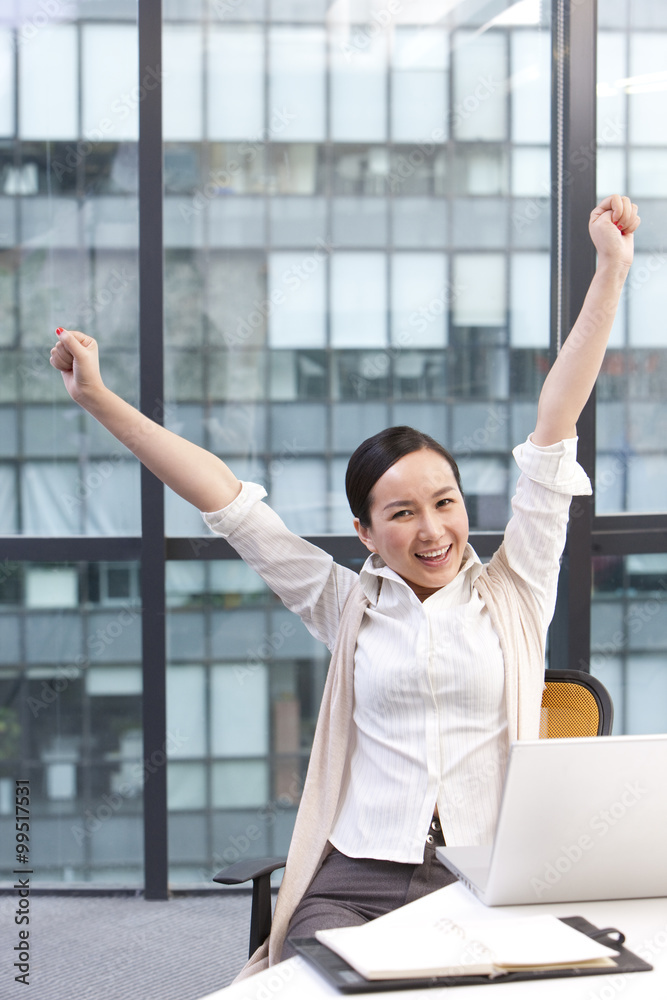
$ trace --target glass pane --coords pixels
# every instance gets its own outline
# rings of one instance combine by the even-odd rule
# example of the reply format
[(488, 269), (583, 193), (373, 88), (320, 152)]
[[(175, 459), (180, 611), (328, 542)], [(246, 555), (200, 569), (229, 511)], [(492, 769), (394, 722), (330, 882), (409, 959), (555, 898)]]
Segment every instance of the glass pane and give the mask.
[(548, 253), (516, 253), (510, 258), (511, 268), (511, 287), (510, 291), (511, 313), (511, 343), (514, 348), (538, 347), (548, 349), (549, 343), (550, 260)]
[(649, 33), (635, 31), (630, 34), (629, 42), (630, 46), (629, 77), (623, 82), (628, 95), (629, 139), (632, 145), (667, 145), (667, 123), (659, 112), (663, 106), (666, 75), (664, 53), (664, 36), (661, 32)]
[(337, 254), (332, 260), (332, 301), (331, 305), (332, 345), (336, 347), (353, 346), (383, 346), (387, 341), (386, 318), (384, 312), (386, 305), (386, 263), (384, 255), (371, 253), (350, 253)]
[(82, 33), (82, 123), (83, 135), (89, 137), (93, 130), (102, 130), (109, 139), (137, 141), (138, 136), (138, 108), (142, 92), (154, 88), (161, 75), (158, 67), (147, 67), (144, 77), (137, 83), (136, 54), (138, 41), (136, 25), (84, 25)]
[[(507, 136), (507, 124), (508, 120), (507, 91), (497, 82), (506, 78), (508, 32), (493, 29), (482, 34), (463, 30), (456, 33), (455, 38), (456, 46), (453, 52), (453, 101), (452, 120), (454, 136), (460, 141), (478, 140), (491, 141), (503, 141)], [(537, 66), (536, 79), (541, 75)]]
[(395, 33), (391, 76), (392, 96), (391, 105), (392, 119), (391, 123), (392, 135), (395, 142), (443, 141), (447, 136), (447, 74), (449, 58), (448, 39), (445, 32), (437, 28), (419, 28), (408, 26), (399, 26)]
[(451, 290), (447, 286), (447, 257), (441, 254), (407, 253), (394, 253), (392, 261), (391, 290), (392, 321), (391, 341), (398, 349), (412, 347), (445, 347), (447, 343), (447, 317), (451, 300)]
[(170, 68), (164, 76), (163, 101), (166, 112), (163, 122), (163, 134), (165, 141), (190, 141), (201, 142), (203, 134), (203, 106), (201, 65), (202, 61), (202, 32), (194, 25), (165, 25), (163, 31), (163, 63)]
[(453, 322), (460, 327), (495, 327), (504, 325), (507, 311), (506, 290), (506, 257), (496, 254), (473, 254), (457, 255), (454, 262), (454, 282), (456, 293), (453, 305)]
[(512, 96), (512, 138), (515, 143), (541, 144), (548, 146), (550, 139), (551, 118), (550, 113), (550, 81), (543, 71), (543, 67), (548, 63), (550, 43), (550, 37), (544, 32), (526, 30), (511, 34), (511, 54), (512, 73), (516, 81)]
[[(129, 453), (71, 402), (60, 375), (48, 364), (57, 326), (83, 330), (99, 340), (106, 384), (134, 403), (138, 396), (137, 129), (139, 101), (160, 79), (159, 67), (147, 68), (141, 80), (137, 79), (137, 28), (135, 18), (106, 13), (104, 23), (76, 13), (79, 5), (60, 5), (56, 17), (47, 11), (16, 17), (17, 27), (0, 32), (0, 244), (6, 252), (0, 262), (0, 364), (3, 374), (0, 396), (0, 425), (7, 430), (0, 453), (0, 484), (3, 532), (33, 535), (129, 535), (140, 531), (139, 466)], [(15, 98), (19, 117), (14, 121)]]
[[(169, 656), (168, 683), (168, 731), (179, 735), (179, 746), (170, 753), (169, 780), (169, 837), (172, 881), (177, 882), (208, 881), (223, 866), (242, 857), (286, 854), (301, 790), (328, 660), (327, 650), (313, 639), (297, 619), (288, 614), (255, 573), (239, 561), (169, 563), (167, 581)], [(202, 836), (192, 836), (193, 831), (201, 828)]]
[[(19, 63), (19, 134), (22, 140), (55, 140), (76, 139), (78, 135), (77, 118), (78, 95), (77, 76), (77, 30), (74, 24), (50, 24), (35, 33), (29, 44), (21, 47), (21, 59)], [(11, 57), (6, 65), (11, 67)]]
[[(223, 28), (213, 24), (205, 34), (208, 73), (205, 82), (207, 90), (207, 114), (208, 136), (210, 140), (246, 139), (252, 136), (261, 136), (264, 123), (263, 70), (264, 60), (264, 34), (252, 25), (236, 28)], [(165, 101), (165, 113), (169, 114), (169, 108), (173, 100), (180, 100), (175, 93), (171, 102)], [(179, 62), (178, 53), (174, 52), (172, 59), (175, 65)], [(195, 108), (190, 108), (191, 115)]]
[[(8, 791), (13, 804), (13, 781), (24, 778), (30, 781), (31, 819), (35, 833), (31, 846), (31, 861), (43, 884), (78, 883), (141, 885), (143, 881), (143, 792), (144, 770), (142, 737), (141, 612), (137, 563), (42, 564), (5, 562), (0, 581), (0, 821), (10, 813)], [(12, 865), (3, 859), (0, 879), (10, 880)]]
[(254, 323), (262, 323), (266, 312), (269, 326), (269, 345), (273, 348), (323, 347), (326, 343), (325, 297), (327, 260), (326, 250), (321, 249), (316, 253), (306, 257), (298, 253), (273, 253), (270, 260), (269, 293), (266, 303), (259, 303), (246, 319), (238, 324), (237, 331), (241, 336)]
[(325, 36), (322, 29), (313, 27), (294, 28), (272, 27), (269, 36), (269, 131), (284, 133), (283, 138), (292, 141), (322, 141), (325, 137), (326, 126), (325, 119)]
[(15, 114), (15, 94), (13, 49), (14, 43), (13, 35), (10, 29), (0, 26), (0, 94), (4, 96), (0, 102), (0, 136), (4, 138), (13, 135), (15, 130), (14, 120)]
[(614, 734), (658, 733), (667, 731), (667, 673), (665, 654), (667, 647), (667, 630), (665, 626), (665, 596), (667, 588), (667, 554), (643, 554), (614, 557), (594, 557), (594, 590), (592, 611), (591, 672), (603, 682), (611, 694), (614, 707)]
[(638, 205), (643, 224), (635, 237), (635, 257), (610, 339), (610, 346), (598, 384), (596, 511), (600, 513), (664, 511), (664, 476), (667, 465), (665, 444), (667, 363), (662, 317), (667, 307), (667, 277), (663, 233), (667, 210), (667, 134), (663, 115), (650, 124), (665, 99), (664, 38), (660, 31), (645, 31), (649, 25), (632, 4), (627, 5), (628, 22), (600, 28), (598, 71), (598, 189), (601, 196), (624, 189)]
[(382, 142), (386, 139), (387, 99), (387, 58), (386, 39), (381, 33), (371, 39), (362, 48), (349, 45), (349, 35), (345, 30), (338, 32), (333, 30), (330, 40), (331, 62), (331, 137), (334, 141), (345, 142), (361, 140)]
[[(264, 484), (270, 505), (299, 533), (352, 532), (352, 521), (344, 492), (344, 470), (350, 455), (363, 438), (394, 424), (410, 424), (432, 434), (460, 455), (472, 529), (500, 529), (506, 523), (516, 475), (509, 451), (534, 425), (537, 398), (548, 364), (550, 213), (550, 32), (545, 5), (498, 3), (488, 6), (455, 4), (439, 19), (430, 4), (405, 4), (380, 31), (368, 5), (294, 1), (229, 4), (224, 18), (186, 13), (166, 32), (165, 69), (176, 82), (165, 87), (165, 108), (166, 138), (166, 390), (170, 426), (225, 459), (237, 475)], [(173, 609), (170, 685), (187, 693), (186, 671), (192, 671), (191, 707), (171, 703), (186, 725), (209, 733), (218, 718), (226, 753), (210, 762), (213, 735), (196, 759), (181, 759), (171, 787), (172, 864), (182, 880), (215, 849), (229, 861), (249, 826), (262, 831), (248, 850), (268, 853), (279, 826), (287, 842), (292, 812), (277, 816), (270, 831), (258, 817), (262, 795), (270, 805), (292, 781), (293, 762), (282, 764), (272, 743), (276, 711), (295, 711), (276, 702), (274, 665), (253, 677), (267, 741), (233, 757), (234, 728), (245, 716), (226, 720), (226, 701), (244, 703), (233, 673), (248, 657), (248, 634), (274, 632), (245, 593), (237, 610), (227, 597), (220, 639), (200, 609)], [(198, 513), (169, 493), (166, 508), (169, 534), (207, 534)], [(297, 684), (309, 686), (318, 668), (308, 645)], [(189, 853), (186, 823), (200, 809), (196, 838), (196, 865)], [(301, 716), (299, 753), (308, 756), (309, 739)], [(187, 68), (177, 44), (181, 27), (189, 56)], [(208, 593), (208, 584), (198, 579), (195, 592)]]

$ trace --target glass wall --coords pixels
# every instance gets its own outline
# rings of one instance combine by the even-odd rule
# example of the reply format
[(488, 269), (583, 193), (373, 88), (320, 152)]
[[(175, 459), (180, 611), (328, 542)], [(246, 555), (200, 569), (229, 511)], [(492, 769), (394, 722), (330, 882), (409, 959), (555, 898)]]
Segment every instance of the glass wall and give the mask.
[[(60, 377), (48, 364), (57, 326), (84, 330), (104, 343), (104, 377), (109, 386), (133, 402), (138, 400), (137, 111), (144, 88), (156, 85), (153, 78), (137, 81), (137, 29), (135, 4), (82, 2), (63, 4), (11, 3), (0, 14), (0, 536), (0, 663), (0, 819), (0, 841), (8, 842), (14, 778), (30, 778), (33, 825), (31, 840), (35, 869), (46, 883), (104, 882), (119, 885), (142, 885), (143, 865), (141, 609), (138, 563), (121, 559), (111, 543), (106, 560), (83, 561), (73, 556), (81, 538), (140, 535), (139, 468), (130, 454), (72, 403)], [(8, 536), (22, 536), (24, 559), (7, 557)], [(37, 538), (57, 543), (59, 556), (47, 562)], [(1, 877), (11, 877), (8, 856)]]
[[(165, 193), (167, 401), (176, 409), (172, 421), (227, 460), (238, 474), (266, 484), (273, 506), (300, 534), (352, 531), (343, 489), (346, 459), (364, 437), (390, 424), (411, 423), (447, 442), (460, 461), (474, 528), (503, 528), (514, 477), (507, 454), (530, 431), (549, 344), (549, 248), (550, 32), (532, 9), (520, 23), (505, 24), (505, 17), (465, 19), (459, 8), (433, 21), (432, 12), (412, 4), (383, 21), (363, 4), (349, 5), (350, 20), (316, 4), (275, 4), (262, 20), (245, 3), (200, 23), (175, 18), (165, 23)], [(170, 497), (167, 530), (180, 535), (204, 531), (196, 513)]]
[(20, 2), (0, 26), (0, 399), (0, 533), (34, 535), (125, 535), (140, 532), (138, 468), (124, 448), (79, 413), (48, 361), (57, 326), (84, 330), (104, 343), (104, 376), (109, 386), (136, 403), (137, 379), (137, 110), (142, 88), (136, 86), (137, 17), (114, 13), (115, 4), (80, 4), (54, 5), (54, 13)]
[[(139, 158), (162, 147), (164, 158), (164, 391), (150, 409), (171, 428), (223, 457), (240, 477), (264, 484), (271, 504), (296, 532), (315, 537), (340, 561), (360, 565), (342, 484), (347, 458), (363, 438), (390, 424), (410, 423), (443, 441), (460, 461), (474, 541), (487, 556), (507, 520), (515, 475), (510, 451), (534, 426), (537, 396), (550, 362), (551, 245), (551, 12), (548, 4), (288, 0), (163, 0), (162, 55), (145, 60), (135, 0), (77, 0), (52, 11), (19, 2), (0, 16), (0, 728), (0, 831), (6, 819), (7, 789), (18, 768), (32, 780), (40, 872), (44, 882), (149, 885), (141, 851), (144, 829), (169, 833), (169, 876), (175, 884), (209, 884), (211, 874), (232, 860), (286, 850), (305, 771), (329, 655), (218, 538), (209, 537), (198, 512), (166, 490), (166, 539), (141, 522), (139, 463), (72, 403), (47, 359), (57, 325), (83, 329), (98, 339), (106, 383), (134, 404), (139, 398), (139, 304), (153, 247), (139, 246)], [(642, 208), (636, 260), (597, 393), (596, 519), (569, 567), (595, 553), (593, 641), (560, 667), (589, 665), (608, 684), (616, 705), (616, 732), (666, 728), (662, 667), (665, 526), (661, 488), (664, 466), (662, 309), (667, 291), (661, 233), (667, 193), (662, 184), (665, 13), (649, 0), (600, 4), (598, 130), (566, 165), (573, 177), (597, 156), (600, 194), (627, 189)], [(144, 702), (142, 675), (154, 677), (166, 621), (167, 720), (163, 725), (154, 688)], [(163, 773), (169, 758), (167, 802), (141, 807), (147, 775)], [(162, 128), (138, 130), (138, 118), (156, 92), (162, 96)], [(167, 563), (166, 593), (150, 576)], [(167, 895), (167, 863), (156, 891)]]
[[(0, 841), (10, 844), (14, 835), (14, 779), (29, 779), (31, 794), (31, 863), (45, 883), (93, 882), (120, 885), (140, 885), (143, 877), (142, 838), (144, 769), (141, 722), (141, 615), (137, 563), (13, 563), (5, 561), (0, 579)], [(1, 863), (0, 878), (10, 880), (13, 865), (8, 854)], [(149, 766), (165, 766), (162, 758)]]
[[(548, 366), (550, 254), (550, 32), (546, 12), (499, 3), (494, 16), (459, 5), (434, 17), (433, 5), (397, 5), (395, 14), (370, 4), (273, 3), (268, 6), (219, 4), (202, 20), (181, 6), (171, 8), (164, 25), (165, 321), (167, 425), (219, 454), (239, 476), (265, 485), (271, 505), (295, 532), (310, 535), (353, 532), (343, 484), (347, 459), (363, 438), (391, 424), (412, 424), (447, 444), (460, 463), (472, 527), (491, 530), (504, 528), (516, 476), (510, 449), (534, 427), (536, 397)], [(169, 565), (168, 724), (193, 736), (169, 771), (171, 875), (180, 881), (206, 877), (241, 853), (260, 855), (286, 850), (319, 703), (326, 653), (240, 563), (197, 562)], [(194, 536), (206, 530), (196, 510), (167, 493), (167, 533)]]
[(171, 752), (168, 775), (169, 789), (171, 874), (174, 881), (208, 881), (221, 867), (251, 852), (258, 856), (285, 854), (303, 783), (328, 661), (328, 652), (268, 590), (256, 574), (238, 560), (175, 562), (168, 564), (168, 652), (167, 690), (169, 731), (180, 739), (179, 751)]
[[(605, 515), (662, 512), (665, 508), (667, 405), (667, 354), (663, 318), (667, 305), (667, 262), (663, 234), (667, 211), (667, 131), (662, 110), (666, 88), (667, 10), (646, 0), (600, 5), (598, 45), (598, 189), (601, 194), (625, 190), (640, 207), (642, 225), (636, 237), (636, 255), (597, 392), (597, 444), (595, 508), (602, 527)], [(633, 540), (628, 538), (624, 554), (596, 558), (592, 626), (591, 670), (609, 687), (615, 701), (615, 733), (658, 732), (667, 730), (667, 669), (664, 662), (667, 632), (664, 608), (665, 554), (633, 551)]]
[(663, 318), (667, 304), (667, 258), (664, 245), (664, 223), (667, 218), (667, 127), (661, 114), (667, 80), (664, 55), (667, 50), (667, 10), (652, 3), (615, 4), (610, 11), (601, 4), (598, 51), (598, 188), (601, 194), (626, 190), (641, 209), (642, 225), (636, 237), (636, 256), (612, 339), (598, 393), (596, 513), (663, 511), (667, 465), (664, 443), (667, 426), (667, 348), (665, 344)]
[(667, 650), (666, 606), (667, 574), (667, 553), (599, 557), (594, 560), (594, 599), (592, 611), (592, 636), (590, 668), (609, 690), (614, 704), (614, 734), (667, 732), (667, 671), (664, 666)]

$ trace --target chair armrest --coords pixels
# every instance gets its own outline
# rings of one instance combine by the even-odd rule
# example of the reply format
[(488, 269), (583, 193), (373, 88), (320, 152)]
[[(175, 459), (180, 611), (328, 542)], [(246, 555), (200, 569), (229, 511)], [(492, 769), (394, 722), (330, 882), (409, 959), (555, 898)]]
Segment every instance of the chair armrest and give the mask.
[(267, 857), (269, 858), (252, 859), (234, 863), (219, 872), (213, 878), (214, 882), (230, 885), (237, 885), (252, 879), (253, 883), (249, 948), (249, 958), (266, 939), (270, 934), (272, 918), (270, 877), (272, 872), (283, 867), (287, 860), (283, 857)]
[(224, 868), (213, 877), (213, 881), (221, 884), (234, 885), (258, 878), (263, 875), (269, 874), (285, 866), (286, 861), (285, 857), (267, 857), (236, 862)]

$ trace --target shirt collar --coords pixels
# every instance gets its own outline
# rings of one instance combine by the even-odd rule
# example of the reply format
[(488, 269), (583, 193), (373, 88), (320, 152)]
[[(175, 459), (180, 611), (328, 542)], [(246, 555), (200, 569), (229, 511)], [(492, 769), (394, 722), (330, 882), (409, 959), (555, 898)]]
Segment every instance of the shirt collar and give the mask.
[[(465, 546), (462, 564), (458, 574), (450, 583), (443, 587), (432, 596), (451, 604), (462, 603), (469, 595), (470, 590), (482, 569), (482, 562), (470, 543)], [(377, 553), (371, 553), (359, 572), (359, 581), (365, 595), (373, 605), (377, 604), (383, 582), (386, 580), (412, 591), (408, 584), (394, 571), (388, 567)]]

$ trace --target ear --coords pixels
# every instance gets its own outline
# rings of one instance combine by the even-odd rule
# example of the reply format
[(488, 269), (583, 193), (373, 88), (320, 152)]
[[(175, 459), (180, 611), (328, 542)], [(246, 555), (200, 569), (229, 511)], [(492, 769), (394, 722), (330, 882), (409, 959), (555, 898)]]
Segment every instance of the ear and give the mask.
[(364, 544), (371, 553), (375, 553), (377, 550), (374, 544), (371, 531), (369, 529), (362, 526), (358, 518), (355, 517), (353, 522), (355, 530), (363, 544)]

